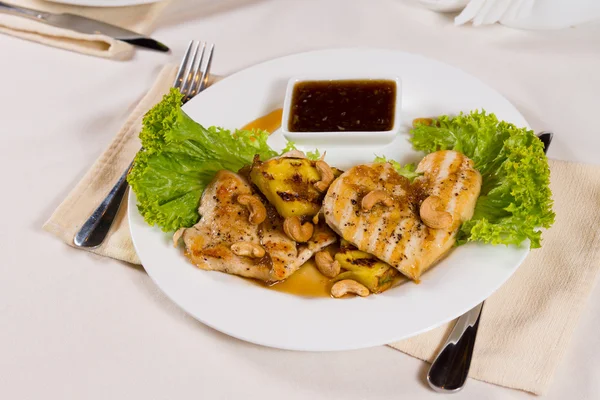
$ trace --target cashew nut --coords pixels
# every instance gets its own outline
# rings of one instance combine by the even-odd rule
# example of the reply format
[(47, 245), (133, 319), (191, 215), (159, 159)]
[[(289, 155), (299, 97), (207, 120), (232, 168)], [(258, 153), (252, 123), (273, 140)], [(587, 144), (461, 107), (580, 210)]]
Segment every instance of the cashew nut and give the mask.
[(321, 273), (327, 277), (332, 278), (336, 276), (340, 273), (340, 265), (338, 261), (334, 261), (332, 257), (328, 251), (320, 251), (315, 254), (315, 262), (318, 269)]
[(265, 249), (258, 244), (250, 242), (241, 241), (236, 243), (232, 244), (230, 248), (233, 253), (239, 256), (247, 256), (253, 258), (262, 258), (265, 254)]
[(385, 191), (381, 190), (375, 190), (370, 192), (364, 196), (361, 203), (362, 211), (366, 212), (371, 210), (376, 204), (381, 203), (385, 206), (389, 207), (393, 205), (393, 200), (390, 195), (388, 195)]
[(285, 219), (283, 225), (283, 229), (286, 235), (293, 240), (297, 242), (306, 242), (312, 237), (314, 230), (314, 226), (310, 222), (306, 222), (302, 225), (299, 216), (293, 216)]
[(417, 118), (413, 120), (412, 124), (413, 128), (417, 127), (419, 125), (431, 126), (433, 122), (433, 119), (431, 118)]
[(325, 192), (334, 180), (334, 176), (333, 172), (331, 168), (328, 164), (321, 160), (315, 162), (315, 166), (317, 170), (321, 176), (321, 180), (315, 183), (314, 185), (317, 190), (321, 192)]
[(250, 213), (249, 222), (255, 225), (262, 223), (266, 218), (266, 209), (261, 200), (253, 195), (246, 194), (238, 196), (237, 201), (240, 204), (246, 206)]
[(347, 294), (355, 294), (359, 296), (364, 297), (368, 296), (370, 293), (368, 288), (360, 283), (350, 279), (345, 279), (335, 283), (331, 289), (331, 295), (336, 298), (342, 297)]
[(442, 203), (441, 199), (436, 196), (428, 196), (423, 202), (420, 207), (420, 217), (424, 224), (433, 229), (444, 229), (449, 227), (452, 225), (453, 219), (452, 215), (446, 211), (440, 210)]

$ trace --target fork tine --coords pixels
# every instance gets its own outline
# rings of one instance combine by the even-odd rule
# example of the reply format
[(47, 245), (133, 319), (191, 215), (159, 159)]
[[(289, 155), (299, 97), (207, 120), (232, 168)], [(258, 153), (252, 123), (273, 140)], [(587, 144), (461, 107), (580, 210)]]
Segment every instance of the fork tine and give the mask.
[(203, 65), (205, 49), (206, 49), (206, 42), (202, 42), (202, 47), (200, 51), (200, 55), (198, 58), (198, 63), (194, 65), (194, 68), (191, 87), (184, 102), (188, 101), (190, 99), (195, 96), (198, 92), (200, 81), (200, 74), (201, 66)]
[(198, 51), (200, 43), (195, 41), (195, 45), (192, 54), (192, 59), (190, 63), (189, 62), (185, 71), (184, 80), (182, 87), (180, 90), (186, 100), (188, 95), (191, 88), (193, 72), (198, 58)]
[(200, 82), (200, 87), (198, 88), (198, 92), (199, 92), (205, 89), (208, 83), (213, 54), (214, 52), (214, 44), (211, 44), (208, 56), (208, 59), (204, 68), (202, 71), (202, 76)]
[(184, 73), (189, 60), (192, 49), (194, 42), (192, 39), (189, 44), (182, 60), (179, 66), (179, 68), (172, 86), (173, 87), (181, 90), (184, 79)]

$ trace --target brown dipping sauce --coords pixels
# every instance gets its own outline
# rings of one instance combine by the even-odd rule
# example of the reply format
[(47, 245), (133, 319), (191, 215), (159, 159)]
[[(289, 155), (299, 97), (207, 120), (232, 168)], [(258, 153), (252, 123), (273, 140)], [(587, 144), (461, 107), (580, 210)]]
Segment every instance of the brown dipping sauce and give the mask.
[(394, 124), (394, 112), (396, 104), (396, 82), (392, 80), (336, 80), (334, 81), (305, 81), (295, 84), (292, 96), (288, 128), (289, 132), (370, 131), (390, 131)]

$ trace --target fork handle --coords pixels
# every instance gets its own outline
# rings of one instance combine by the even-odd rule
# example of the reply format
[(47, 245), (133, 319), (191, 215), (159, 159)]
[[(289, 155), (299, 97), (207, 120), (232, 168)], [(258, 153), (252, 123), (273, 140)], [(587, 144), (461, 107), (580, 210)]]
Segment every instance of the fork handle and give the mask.
[(0, 12), (13, 15), (20, 16), (32, 19), (39, 20), (46, 20), (50, 14), (48, 13), (23, 7), (20, 7), (0, 1)]
[(132, 162), (125, 171), (99, 206), (85, 222), (74, 238), (74, 243), (77, 247), (92, 248), (99, 246), (105, 239), (117, 215), (128, 186), (127, 180), (127, 176), (134, 162)]

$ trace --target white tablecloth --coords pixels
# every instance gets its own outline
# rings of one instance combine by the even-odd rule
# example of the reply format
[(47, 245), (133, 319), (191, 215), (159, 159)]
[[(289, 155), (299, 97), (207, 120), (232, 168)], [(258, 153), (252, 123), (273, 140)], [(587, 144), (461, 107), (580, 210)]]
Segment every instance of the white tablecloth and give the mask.
[[(314, 1), (188, 0), (168, 9), (154, 36), (173, 47), (171, 56), (140, 50), (131, 62), (117, 62), (80, 55), (0, 35), (0, 169), (1, 189), (0, 268), (0, 398), (5, 399), (270, 399), (439, 399), (423, 382), (428, 365), (387, 347), (336, 353), (302, 353), (268, 349), (235, 340), (202, 325), (178, 309), (158, 289), (142, 269), (74, 250), (42, 231), (40, 227), (107, 144), (165, 62), (178, 60), (191, 37), (217, 43), (213, 71), (224, 75), (267, 59), (310, 49), (346, 46), (384, 47), (419, 53), (460, 67), (503, 93), (526, 117), (535, 130), (552, 130), (556, 133), (550, 157), (599, 164), (600, 132), (597, 121), (600, 103), (600, 23), (560, 31), (530, 32), (495, 26), (487, 28), (453, 27), (450, 17), (422, 9), (398, 0), (363, 1), (327, 0)], [(556, 376), (548, 399), (596, 399), (600, 394), (600, 288), (596, 288)], [(456, 398), (523, 399), (531, 395), (472, 380)]]

